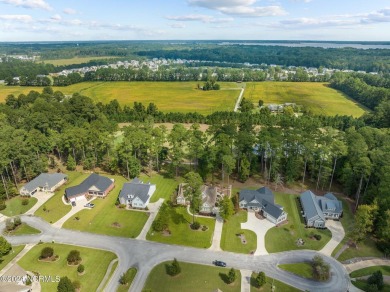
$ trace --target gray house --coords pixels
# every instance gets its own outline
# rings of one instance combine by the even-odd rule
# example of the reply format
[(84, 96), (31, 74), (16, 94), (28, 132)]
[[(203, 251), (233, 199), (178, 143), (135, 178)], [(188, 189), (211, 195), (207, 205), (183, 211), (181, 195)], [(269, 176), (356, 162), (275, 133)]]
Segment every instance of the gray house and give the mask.
[(22, 187), (19, 191), (20, 194), (26, 196), (31, 196), (35, 194), (36, 192), (40, 191), (49, 192), (53, 192), (59, 187), (67, 181), (67, 175), (60, 173), (55, 173), (51, 174), (47, 173), (42, 173)]
[(333, 194), (329, 193), (323, 196), (317, 196), (309, 190), (301, 194), (300, 199), (301, 205), (303, 210), (302, 214), (308, 227), (325, 228), (326, 219), (338, 219), (341, 217), (343, 209), (342, 208), (342, 202), (338, 200)]
[(240, 208), (245, 208), (249, 210), (253, 210), (259, 213), (266, 218), (271, 222), (275, 224), (279, 224), (287, 219), (287, 213), (284, 211), (282, 206), (275, 204), (274, 199), (274, 195), (270, 189), (266, 187), (263, 187), (257, 190), (240, 190), (239, 204)]
[(130, 207), (135, 208), (146, 208), (149, 202), (151, 197), (156, 189), (156, 184), (144, 183), (140, 180), (138, 178), (134, 178), (131, 182), (124, 184), (120, 192), (119, 197), (119, 202)]

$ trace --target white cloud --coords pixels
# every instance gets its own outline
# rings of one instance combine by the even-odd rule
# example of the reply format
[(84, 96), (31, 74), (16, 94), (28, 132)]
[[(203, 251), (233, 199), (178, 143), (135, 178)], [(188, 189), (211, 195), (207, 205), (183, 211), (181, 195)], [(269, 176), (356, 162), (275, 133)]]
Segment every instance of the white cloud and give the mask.
[(77, 11), (71, 8), (67, 8), (63, 10), (63, 13), (70, 15), (77, 14)]
[(51, 19), (51, 20), (58, 21), (59, 21), (63, 18), (58, 14), (56, 14), (52, 16)]
[(276, 16), (280, 16), (288, 14), (282, 7), (278, 5), (264, 6), (259, 6), (253, 5), (258, 1), (254, 0), (186, 0), (192, 6), (202, 7), (207, 9), (216, 10), (222, 13), (229, 15), (233, 15), (241, 17), (255, 17)]
[(51, 6), (43, 0), (0, 0), (0, 2), (7, 4), (13, 5), (14, 6), (26, 8), (41, 9), (48, 10), (52, 10)]
[(192, 15), (174, 16), (167, 16), (166, 18), (170, 20), (179, 21), (199, 21), (205, 23), (221, 23), (230, 22), (234, 20), (233, 18), (216, 18), (212, 16), (199, 14), (190, 14)]
[(186, 27), (187, 26), (183, 23), (175, 23), (168, 25), (173, 28), (182, 29)]
[(0, 19), (2, 20), (16, 22), (25, 22), (23, 23), (32, 22), (33, 20), (33, 18), (29, 15), (0, 15)]
[(367, 24), (371, 23), (386, 22), (390, 22), (390, 8), (386, 8), (373, 12), (369, 13), (365, 15), (361, 18), (361, 23)]

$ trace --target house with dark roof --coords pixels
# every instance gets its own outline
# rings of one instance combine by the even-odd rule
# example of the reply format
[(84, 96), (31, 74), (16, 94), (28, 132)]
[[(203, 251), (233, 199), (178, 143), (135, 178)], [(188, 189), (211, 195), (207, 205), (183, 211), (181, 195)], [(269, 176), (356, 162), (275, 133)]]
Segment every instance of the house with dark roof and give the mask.
[(325, 228), (327, 218), (328, 219), (339, 219), (342, 215), (343, 210), (342, 206), (342, 202), (338, 200), (332, 193), (328, 193), (323, 196), (317, 196), (309, 190), (301, 194), (300, 199), (301, 204), (302, 208), (302, 215), (308, 227)]
[(65, 196), (69, 201), (73, 202), (77, 200), (81, 199), (86, 196), (92, 196), (99, 197), (103, 198), (107, 196), (110, 191), (114, 188), (114, 180), (107, 177), (98, 175), (98, 174), (93, 173), (86, 178), (83, 182), (76, 186), (70, 187), (65, 190)]
[(239, 204), (240, 208), (244, 208), (249, 210), (253, 210), (260, 213), (264, 217), (274, 224), (279, 224), (287, 219), (287, 213), (284, 211), (282, 206), (275, 204), (274, 199), (274, 195), (270, 189), (266, 187), (263, 187), (257, 190), (241, 190), (239, 196)]
[(31, 196), (35, 194), (35, 193), (39, 191), (48, 192), (53, 192), (67, 181), (67, 175), (60, 173), (55, 173), (51, 174), (47, 173), (41, 173), (41, 174), (32, 180), (22, 187), (19, 191), (20, 194), (26, 196)]
[(144, 183), (140, 180), (138, 178), (134, 178), (131, 182), (124, 184), (120, 192), (119, 197), (119, 202), (129, 207), (136, 208), (146, 208), (149, 202), (151, 197), (156, 189), (156, 184)]

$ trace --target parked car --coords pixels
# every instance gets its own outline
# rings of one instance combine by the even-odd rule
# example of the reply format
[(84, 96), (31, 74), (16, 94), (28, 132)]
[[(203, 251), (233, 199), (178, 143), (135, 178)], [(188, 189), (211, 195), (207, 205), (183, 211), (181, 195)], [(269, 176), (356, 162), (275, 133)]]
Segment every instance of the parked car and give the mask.
[(84, 205), (84, 207), (91, 208), (93, 208), (95, 205), (92, 203), (86, 203), (88, 204)]
[(72, 206), (76, 206), (76, 202), (74, 201), (72, 201), (71, 204)]
[(224, 267), (226, 267), (226, 263), (222, 261), (216, 260), (212, 262), (214, 263), (213, 264), (217, 266)]

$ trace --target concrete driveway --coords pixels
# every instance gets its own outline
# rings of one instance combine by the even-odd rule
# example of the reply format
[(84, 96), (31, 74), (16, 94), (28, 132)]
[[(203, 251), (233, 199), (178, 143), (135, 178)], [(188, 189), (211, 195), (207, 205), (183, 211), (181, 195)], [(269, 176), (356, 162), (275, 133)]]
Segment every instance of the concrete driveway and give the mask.
[(27, 215), (34, 214), (36, 210), (37, 210), (50, 198), (54, 195), (54, 192), (37, 192), (31, 197), (35, 197), (38, 200), (36, 204), (29, 210), (25, 213)]
[(273, 227), (275, 227), (275, 225), (266, 219), (261, 220), (257, 218), (256, 219), (255, 212), (251, 211), (248, 211), (248, 218), (247, 222), (243, 223), (241, 223), (241, 228), (250, 230), (256, 233), (257, 237), (257, 248), (254, 254), (255, 255), (268, 255), (268, 253), (265, 247), (265, 235), (268, 230)]
[(326, 227), (330, 230), (332, 234), (332, 238), (330, 240), (320, 251), (322, 253), (330, 257), (333, 251), (343, 239), (345, 235), (345, 232), (343, 227), (340, 221), (328, 220), (326, 222)]
[(84, 209), (88, 209), (90, 208), (86, 207), (83, 206), (89, 202), (92, 202), (93, 199), (89, 201), (84, 197), (81, 199), (76, 201), (76, 206), (72, 206), (72, 209), (64, 216), (53, 224), (53, 227), (60, 228), (61, 228), (64, 223), (71, 217), (80, 211)]

